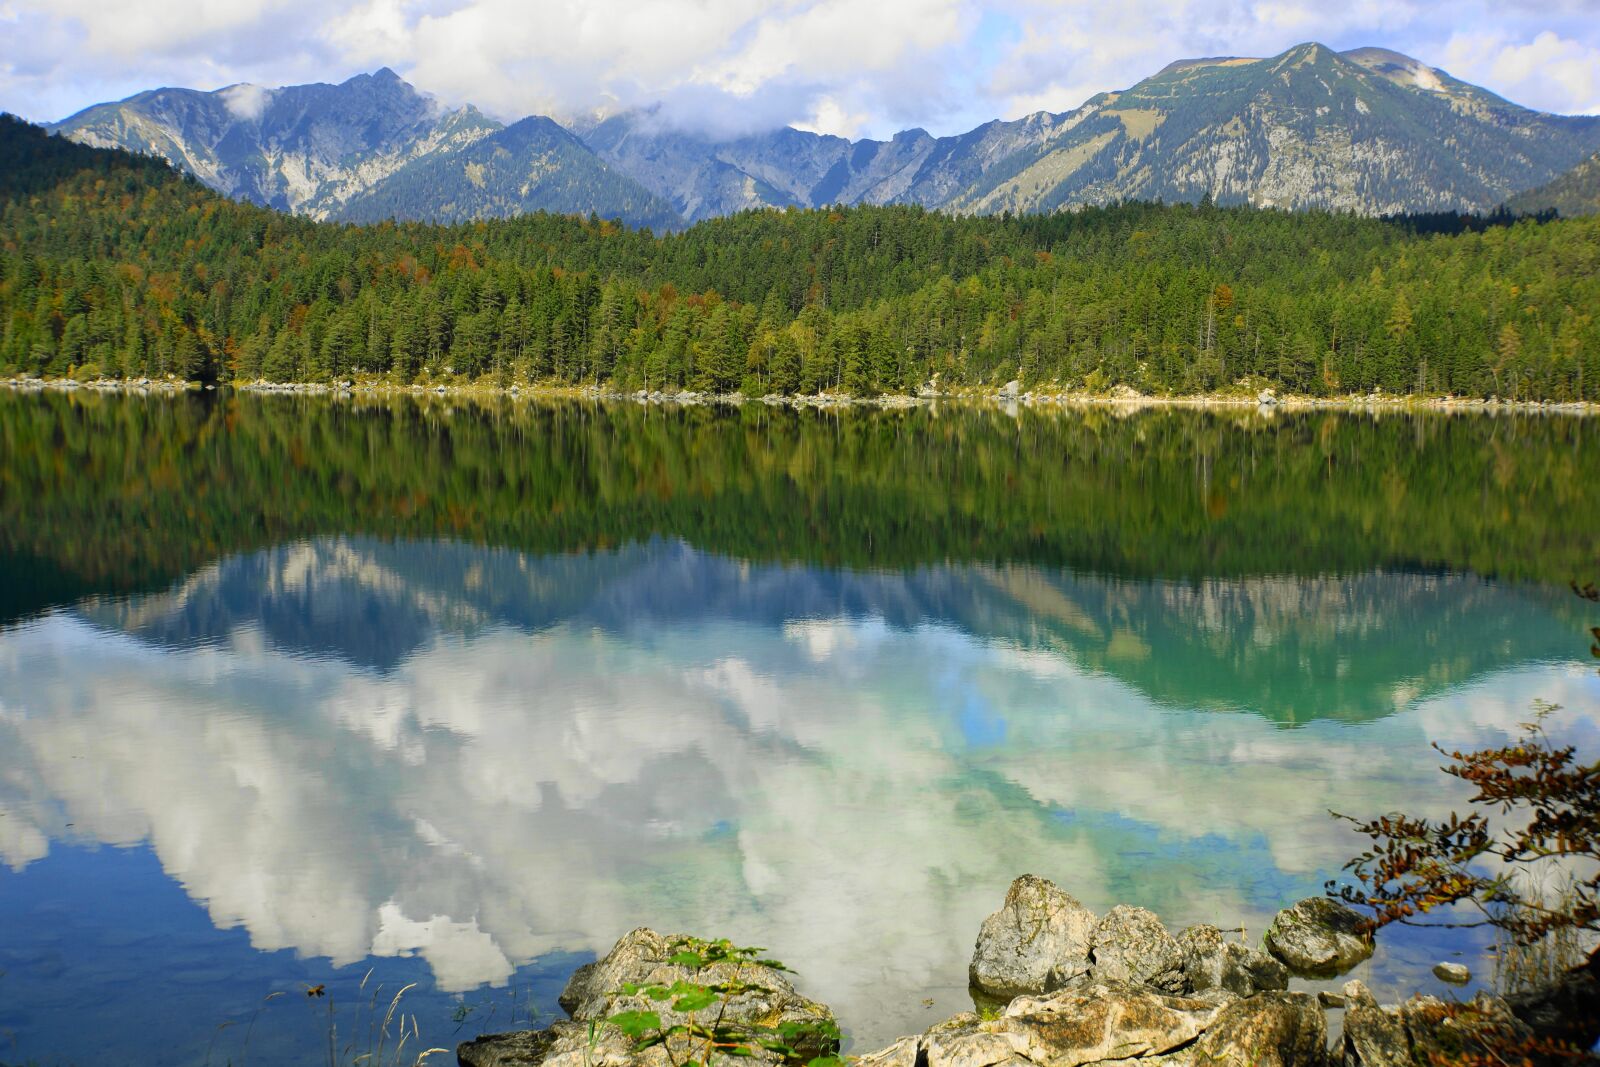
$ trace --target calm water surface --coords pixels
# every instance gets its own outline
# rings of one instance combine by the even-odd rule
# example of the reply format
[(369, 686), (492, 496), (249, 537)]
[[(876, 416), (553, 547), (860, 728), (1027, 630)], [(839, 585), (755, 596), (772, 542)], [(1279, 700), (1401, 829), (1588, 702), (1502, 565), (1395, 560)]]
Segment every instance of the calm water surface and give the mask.
[[(726, 935), (770, 947), (866, 1049), (965, 1007), (965, 970), (978, 924), (1020, 872), (1048, 875), (1098, 910), (1125, 901), (1155, 908), (1172, 927), (1204, 920), (1258, 934), (1272, 912), (1336, 875), (1358, 842), (1326, 813), (1445, 812), (1463, 799), (1428, 743), (1474, 746), (1506, 736), (1539, 698), (1564, 704), (1563, 735), (1600, 744), (1600, 679), (1585, 662), (1585, 614), (1564, 583), (1599, 571), (1600, 490), (1589, 476), (1597, 430), (1581, 420), (1052, 415), (969, 411), (821, 414), (545, 407), (356, 406), (280, 398), (0, 398), (0, 1062), (168, 1065), (325, 1058), (330, 1020), (350, 1057), (368, 1049), (369, 1004), (403, 987), (424, 1048), (551, 1017), (568, 974), (634, 925)], [(1484, 942), (1389, 936), (1360, 974), (1387, 997), (1434, 985), (1427, 968), (1456, 948), (1487, 978)]]

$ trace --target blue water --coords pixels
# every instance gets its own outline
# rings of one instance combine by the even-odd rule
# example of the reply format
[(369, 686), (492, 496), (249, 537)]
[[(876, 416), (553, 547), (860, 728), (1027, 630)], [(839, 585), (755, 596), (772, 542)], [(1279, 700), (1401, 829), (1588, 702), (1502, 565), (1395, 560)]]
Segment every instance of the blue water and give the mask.
[[(1458, 576), (1379, 572), (1335, 578), (1245, 578), (1186, 584), (1112, 579), (1047, 568), (955, 565), (872, 573), (729, 560), (668, 540), (597, 554), (539, 557), (479, 546), (328, 537), (225, 558), (158, 594), (81, 600), (0, 633), (0, 1061), (51, 1064), (325, 1062), (331, 1022), (341, 1063), (372, 1049), (371, 1019), (403, 985), (413, 1051), (551, 1017), (565, 977), (636, 924), (762, 943), (798, 970), (803, 990), (835, 1007), (860, 1051), (966, 1007), (965, 968), (979, 923), (1023, 871), (1049, 876), (1099, 911), (1123, 901), (1155, 908), (1173, 929), (1203, 920), (1258, 936), (1275, 909), (1321, 889), (1360, 843), (1326, 811), (1443, 813), (1463, 800), (1428, 744), (1475, 745), (1509, 736), (1537, 697), (1566, 705), (1559, 731), (1591, 745), (1600, 737), (1600, 680), (1584, 662), (1569, 594)], [(1486, 939), (1396, 932), (1358, 973), (1385, 997), (1439, 987), (1427, 969), (1457, 950), (1487, 981)]]

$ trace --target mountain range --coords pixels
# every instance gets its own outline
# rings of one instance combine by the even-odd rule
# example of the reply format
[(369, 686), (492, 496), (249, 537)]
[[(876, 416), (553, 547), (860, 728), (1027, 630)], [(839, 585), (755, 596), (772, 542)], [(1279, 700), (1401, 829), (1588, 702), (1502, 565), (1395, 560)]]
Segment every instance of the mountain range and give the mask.
[(728, 138), (699, 133), (650, 108), (563, 124), (539, 115), (505, 125), (468, 105), (448, 110), (386, 68), (341, 82), (268, 89), (243, 84), (209, 92), (166, 87), (86, 109), (49, 128), (76, 141), (160, 155), (227, 195), (321, 219), (367, 221), (389, 218), (455, 221), (544, 211), (589, 214), (665, 230), (750, 208), (905, 203), (956, 213), (1034, 212), (1130, 199), (1201, 200), (1293, 209), (1314, 207), (1370, 214), (1490, 210), (1518, 194), (1553, 182), (1600, 149), (1600, 116), (1560, 116), (1525, 109), (1408, 56), (1375, 47), (1338, 52), (1312, 42), (1265, 59), (1226, 57), (1179, 61), (1125, 91), (1101, 93), (1074, 110), (987, 123), (963, 134), (939, 138), (914, 128), (884, 140), (852, 140), (788, 128)]

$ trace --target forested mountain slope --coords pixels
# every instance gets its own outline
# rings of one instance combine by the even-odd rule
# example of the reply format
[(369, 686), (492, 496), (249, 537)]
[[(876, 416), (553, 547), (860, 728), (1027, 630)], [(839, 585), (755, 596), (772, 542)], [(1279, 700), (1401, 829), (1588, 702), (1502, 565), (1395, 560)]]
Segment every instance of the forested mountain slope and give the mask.
[(228, 200), (175, 173), (128, 154), (68, 146), (30, 125), (6, 118), (0, 129), (0, 259), (0, 372), (173, 374), (210, 379), (330, 380), (377, 373), (399, 382), (476, 378), (764, 393), (840, 389), (859, 394), (914, 389), (927, 381), (1051, 383), (1099, 389), (1121, 382), (1148, 392), (1200, 392), (1256, 375), (1292, 392), (1416, 391), (1561, 399), (1600, 397), (1600, 218), (1494, 225), (1433, 218), (1422, 227), (1337, 214), (1141, 203), (1049, 215), (958, 217), (905, 206), (737, 214), (662, 237), (581, 217), (546, 215), (456, 226), (323, 224)]
[(1600, 152), (1547, 184), (1512, 197), (1506, 206), (1516, 213), (1529, 214), (1552, 210), (1565, 217), (1600, 214)]

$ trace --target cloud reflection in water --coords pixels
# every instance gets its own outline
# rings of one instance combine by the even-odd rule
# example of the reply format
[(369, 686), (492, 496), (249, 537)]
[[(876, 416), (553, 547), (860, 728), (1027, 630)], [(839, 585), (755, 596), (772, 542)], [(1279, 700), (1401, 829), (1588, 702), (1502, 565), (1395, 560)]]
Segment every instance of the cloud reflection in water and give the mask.
[[(1170, 923), (1260, 924), (1288, 895), (1316, 891), (1355, 843), (1325, 812), (1444, 811), (1462, 799), (1426, 743), (1476, 744), (1514, 727), (1535, 695), (1569, 705), (1578, 729), (1595, 732), (1596, 681), (1559, 642), (1568, 629), (1539, 599), (1474, 581), (1380, 575), (1302, 583), (1218, 583), (1202, 616), (1170, 618), (1182, 589), (963, 568), (908, 575), (829, 575), (798, 568), (753, 568), (670, 545), (547, 561), (469, 547), (326, 540), (223, 562), (167, 594), (55, 614), (0, 635), (0, 859), (20, 871), (59, 841), (145, 843), (219, 927), (243, 926), (253, 945), (353, 963), (369, 957), (419, 953), (447, 991), (506, 981), (515, 967), (546, 953), (600, 951), (635, 924), (730, 935), (769, 946), (868, 1040), (927, 1024), (920, 997), (958, 1008), (975, 928), (1019, 872), (1050, 875), (1098, 910), (1124, 900), (1157, 908)], [(1486, 610), (1523, 636), (1457, 675), (1429, 662), (1402, 676), (1363, 676), (1356, 706), (1390, 704), (1390, 714), (1312, 719), (1288, 730), (1229, 680), (1239, 661), (1271, 647), (1319, 647), (1328, 632), (1402, 625), (1422, 644)], [(1210, 653), (1192, 653), (1185, 682), (1148, 672), (1184, 626)], [(1257, 671), (1257, 695), (1297, 690), (1293, 673), (1314, 670), (1298, 652)]]

